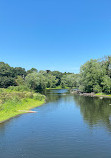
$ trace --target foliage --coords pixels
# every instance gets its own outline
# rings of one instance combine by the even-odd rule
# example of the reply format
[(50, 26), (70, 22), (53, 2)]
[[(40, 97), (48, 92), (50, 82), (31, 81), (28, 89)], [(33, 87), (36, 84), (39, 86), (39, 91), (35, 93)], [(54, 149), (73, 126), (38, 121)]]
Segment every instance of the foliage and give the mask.
[(33, 73), (28, 74), (26, 77), (25, 82), (28, 87), (34, 90), (41, 89), (45, 89), (47, 84), (47, 81), (44, 75), (40, 73), (33, 72)]
[(48, 74), (46, 78), (47, 80), (47, 88), (55, 88), (58, 82), (58, 79), (56, 78), (57, 77), (50, 74)]
[(92, 59), (84, 64), (84, 65), (81, 66), (80, 73), (80, 85), (79, 87), (82, 91), (87, 92), (100, 92), (111, 93), (111, 57), (109, 56), (101, 60), (92, 60)]
[(56, 77), (57, 81), (56, 79), (57, 83), (56, 81), (56, 86), (60, 85), (61, 81), (61, 79), (63, 75), (61, 72), (57, 71), (53, 71), (51, 72), (50, 70), (50, 73), (51, 75)]
[(21, 76), (17, 76), (17, 78), (15, 80), (17, 86), (24, 85), (24, 80)]
[(19, 92), (27, 91), (31, 91), (31, 90), (28, 86), (24, 85), (19, 85), (21, 86), (11, 86), (7, 88), (7, 90), (8, 92), (13, 91), (21, 91)]
[(97, 93), (102, 92), (110, 94), (111, 92), (111, 56), (108, 56), (101, 59), (97, 60), (90, 59), (92, 60), (86, 62), (85, 64), (81, 66), (79, 74), (69, 73), (64, 73), (57, 71), (53, 71), (47, 70), (45, 71), (41, 70), (38, 72), (39, 71), (35, 68), (32, 68), (26, 72), (24, 68), (18, 67), (14, 67), (16, 68), (11, 67), (7, 64), (3, 62), (0, 62), (0, 88), (6, 88), (12, 86), (16, 86), (18, 87), (25, 86), (24, 88), (28, 87), (28, 89), (36, 90), (37, 91), (42, 90), (48, 88), (55, 88), (60, 86), (60, 87), (64, 88), (66, 87), (79, 89), (83, 92), (93, 92)]
[(19, 67), (15, 67), (14, 70), (14, 75), (15, 77), (20, 76), (23, 78), (25, 78), (26, 74), (26, 72), (24, 68)]
[(11, 86), (15, 86), (16, 84), (15, 80), (13, 79), (15, 78), (4, 76), (0, 76), (0, 88), (6, 88), (10, 86), (11, 84)]
[(10, 86), (15, 86), (19, 84), (16, 82), (16, 80), (18, 77), (19, 76), (23, 78), (24, 79), (26, 75), (26, 72), (24, 68), (18, 67), (15, 68), (11, 67), (7, 64), (3, 62), (0, 62), (0, 88), (6, 88)]
[(74, 87), (78, 87), (79, 75), (80, 74), (67, 74), (63, 75), (63, 77), (61, 79), (61, 85), (64, 89), (64, 87), (68, 87), (73, 88)]
[(92, 92), (95, 86), (95, 85), (100, 84), (101, 84), (101, 79), (103, 71), (102, 73), (101, 68), (101, 67), (99, 63), (98, 64), (97, 60), (91, 60), (87, 62), (82, 66), (81, 65), (80, 74), (81, 77), (80, 82), (83, 87), (84, 87), (84, 91), (88, 92)]
[(37, 72), (39, 71), (35, 68), (31, 68), (31, 69), (27, 71), (27, 74), (34, 73), (32, 72)]
[[(44, 103), (46, 98), (45, 96), (38, 93), (36, 93), (32, 91), (21, 91), (19, 86), (17, 86), (17, 87), (13, 87), (7, 88), (9, 89), (1, 88), (0, 89), (0, 121), (3, 121), (19, 114), (24, 113), (20, 110), (28, 110), (32, 108), (42, 104)], [(16, 90), (14, 89), (15, 88), (16, 88)], [(18, 87), (18, 91), (17, 88)]]
[(34, 90), (49, 88), (49, 87), (52, 88), (56, 87), (56, 84), (58, 81), (55, 76), (54, 76), (50, 74), (46, 73), (46, 71), (40, 71), (37, 73), (35, 72), (27, 75), (25, 81), (26, 85), (30, 88)]
[(106, 74), (103, 78), (103, 82), (102, 83), (103, 87), (103, 91), (109, 93), (111, 93), (111, 78), (107, 75)]
[(0, 62), (0, 76), (3, 77), (3, 76), (12, 77), (14, 76), (14, 71), (13, 73), (14, 68), (11, 67), (7, 64), (3, 62)]

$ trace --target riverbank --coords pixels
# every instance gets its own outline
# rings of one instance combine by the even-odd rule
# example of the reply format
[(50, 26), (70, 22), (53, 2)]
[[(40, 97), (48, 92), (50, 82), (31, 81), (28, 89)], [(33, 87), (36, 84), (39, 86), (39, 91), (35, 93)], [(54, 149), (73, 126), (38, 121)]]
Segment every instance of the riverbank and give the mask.
[(45, 100), (39, 101), (40, 100), (29, 99), (25, 99), (27, 100), (22, 100), (21, 103), (17, 104), (16, 104), (14, 109), (10, 108), (8, 110), (4, 109), (3, 111), (0, 111), (0, 123), (5, 122), (3, 121), (9, 120), (9, 119), (21, 114), (26, 113), (27, 113), (27, 111), (36, 107), (40, 106), (45, 103)]
[(102, 97), (107, 98), (111, 98), (111, 94), (108, 95), (103, 93), (98, 93), (94, 95), (97, 97)]
[(101, 93), (92, 93), (94, 92), (90, 93), (83, 93), (78, 90), (79, 91), (70, 91), (70, 93), (75, 94), (79, 94), (81, 96), (85, 96), (94, 97), (107, 98), (111, 98), (111, 94), (107, 95), (109, 94)]
[(0, 91), (0, 123), (1, 123), (11, 118), (24, 113), (27, 113), (29, 110), (34, 108), (40, 106), (45, 103), (46, 96), (45, 98), (45, 96), (40, 94), (41, 93), (27, 92), (21, 92), (13, 91), (7, 92), (7, 89), (2, 89), (2, 91)]

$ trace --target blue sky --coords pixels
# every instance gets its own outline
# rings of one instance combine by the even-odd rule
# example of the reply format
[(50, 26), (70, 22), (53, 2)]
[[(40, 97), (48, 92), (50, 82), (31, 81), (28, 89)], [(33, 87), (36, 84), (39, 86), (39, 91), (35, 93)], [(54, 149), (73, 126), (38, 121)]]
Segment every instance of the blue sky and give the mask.
[(0, 60), (5, 62), (12, 66), (17, 67), (21, 66), (27, 69), (34, 67), (40, 70), (47, 70), (45, 69), (55, 70), (78, 73), (81, 65), (91, 58), (95, 59), (103, 57), (106, 55), (111, 55), (111, 0), (0, 0)]

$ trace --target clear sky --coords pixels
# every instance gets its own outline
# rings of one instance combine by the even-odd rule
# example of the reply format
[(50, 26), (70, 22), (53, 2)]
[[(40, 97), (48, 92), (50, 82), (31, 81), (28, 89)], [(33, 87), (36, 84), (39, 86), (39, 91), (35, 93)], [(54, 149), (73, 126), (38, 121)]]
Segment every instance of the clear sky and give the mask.
[(78, 73), (80, 66), (90, 59), (93, 58), (93, 59), (100, 58), (106, 55), (111, 55), (111, 0), (0, 0), (0, 61), (3, 61), (7, 63), (11, 66), (18, 67), (23, 67), (27, 69), (34, 67), (40, 70), (44, 70), (48, 69), (53, 70), (58, 70), (64, 72), (71, 72)]

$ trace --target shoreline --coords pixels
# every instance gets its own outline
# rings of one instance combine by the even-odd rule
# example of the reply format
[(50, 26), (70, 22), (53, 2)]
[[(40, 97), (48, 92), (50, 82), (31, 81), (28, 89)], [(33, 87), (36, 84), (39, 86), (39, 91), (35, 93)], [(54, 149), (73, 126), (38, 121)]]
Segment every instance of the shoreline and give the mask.
[[(29, 113), (29, 110), (33, 109), (37, 107), (41, 106), (46, 102), (45, 99), (41, 100), (42, 101), (31, 99), (27, 99), (25, 103), (24, 102), (22, 106), (21, 107), (20, 109), (20, 107), (16, 109), (13, 111), (10, 110), (8, 114), (8, 112), (1, 111), (0, 114), (1, 115), (0, 118), (1, 116), (0, 120), (0, 124), (1, 124), (11, 119), (20, 115)], [(3, 119), (2, 117), (3, 114)]]
[(93, 97), (99, 97), (100, 99), (105, 98), (111, 98), (111, 95), (99, 94), (98, 93), (96, 94), (92, 92), (93, 93), (83, 93), (75, 91), (73, 91), (69, 93), (76, 94), (77, 94), (81, 96), (85, 96), (88, 97), (86, 96)]
[(93, 97), (100, 97), (107, 98), (111, 98), (111, 96), (105, 95), (96, 95)]

